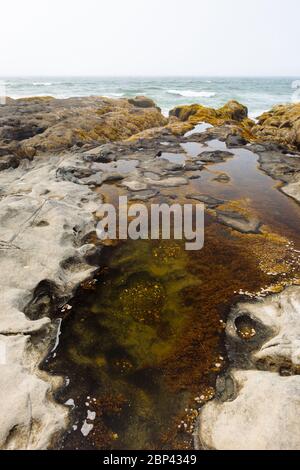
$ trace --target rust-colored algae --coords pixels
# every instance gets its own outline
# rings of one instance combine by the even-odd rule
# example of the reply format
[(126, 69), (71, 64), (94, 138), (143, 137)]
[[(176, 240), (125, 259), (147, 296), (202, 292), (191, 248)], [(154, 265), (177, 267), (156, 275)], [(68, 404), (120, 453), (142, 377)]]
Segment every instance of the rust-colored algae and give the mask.
[[(212, 399), (216, 376), (227, 363), (222, 339), (223, 321), (231, 304), (240, 297), (237, 293), (242, 290), (255, 292), (270, 281), (268, 276), (253, 257), (252, 246), (245, 237), (219, 225), (210, 218), (207, 222), (205, 246), (202, 250), (191, 254), (185, 251), (182, 243), (175, 241), (143, 241), (122, 243), (114, 248), (105, 248), (107, 255), (106, 263), (95, 279), (83, 284), (72, 302), (72, 313), (65, 322), (62, 334), (61, 348), (56, 358), (50, 360), (50, 370), (59, 373), (63, 370), (70, 379), (70, 386), (61, 392), (61, 401), (77, 396), (74, 421), (79, 428), (66, 436), (61, 447), (70, 448), (77, 446), (84, 448), (143, 448), (152, 449), (191, 448), (192, 442), (193, 419), (197, 415), (199, 407), (208, 399)], [(87, 438), (83, 440), (80, 429), (87, 409), (97, 412), (93, 427)], [(87, 396), (95, 399), (86, 407)]]
[[(176, 189), (176, 201), (184, 204), (186, 194), (194, 192), (213, 193), (217, 187), (224, 204), (205, 213), (205, 245), (201, 251), (185, 252), (183, 241), (109, 241), (102, 252), (102, 263), (95, 277), (82, 284), (71, 303), (73, 308), (63, 324), (61, 340), (56, 357), (49, 358), (49, 367), (52, 372), (67, 375), (71, 383), (58, 394), (61, 402), (74, 398), (73, 428), (61, 443), (61, 448), (138, 449), (191, 449), (194, 422), (202, 405), (214, 397), (216, 376), (228, 365), (223, 336), (227, 314), (232, 305), (246, 297), (252, 299), (279, 291), (291, 283), (299, 283), (299, 261), (298, 208), (275, 189), (267, 176), (251, 181), (251, 191), (239, 181), (240, 175), (235, 175), (225, 198), (220, 188), (208, 180), (214, 175), (203, 174), (198, 182)], [(257, 218), (262, 222), (258, 233), (240, 233), (237, 229), (217, 223), (216, 210), (236, 212), (247, 219)], [(237, 333), (245, 339), (251, 339), (256, 333), (252, 325), (240, 323)], [(248, 165), (244, 171), (254, 179), (256, 172), (256, 161), (245, 155), (244, 159), (255, 167), (250, 173)], [(82, 427), (86, 421), (92, 429), (83, 437)], [(160, 193), (171, 198), (174, 190), (166, 189)], [(95, 414), (95, 420), (88, 419), (87, 410)], [(116, 195), (107, 191), (108, 200), (114, 200)]]

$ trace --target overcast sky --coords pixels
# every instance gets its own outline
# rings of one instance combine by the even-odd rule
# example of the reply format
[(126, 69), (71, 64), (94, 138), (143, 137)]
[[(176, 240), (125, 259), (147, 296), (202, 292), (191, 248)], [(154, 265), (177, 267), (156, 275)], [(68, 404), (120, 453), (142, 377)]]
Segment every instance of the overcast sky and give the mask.
[(286, 75), (293, 76), (300, 75), (300, 0), (106, 0), (0, 0), (0, 76), (37, 75), (180, 75), (245, 75)]

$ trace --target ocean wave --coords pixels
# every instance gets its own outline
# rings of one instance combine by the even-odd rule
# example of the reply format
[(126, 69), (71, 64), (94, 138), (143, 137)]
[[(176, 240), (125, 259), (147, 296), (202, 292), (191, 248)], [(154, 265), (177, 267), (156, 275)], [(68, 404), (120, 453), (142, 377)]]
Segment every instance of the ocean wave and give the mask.
[(214, 92), (205, 91), (201, 91), (183, 90), (177, 90), (173, 89), (175, 90), (167, 90), (167, 93), (172, 95), (176, 95), (181, 97), (190, 98), (196, 98), (200, 97), (205, 98), (210, 98), (215, 96), (217, 94)]
[(33, 82), (32, 85), (35, 86), (51, 86), (54, 84), (51, 82)]
[(258, 122), (258, 118), (264, 113), (268, 111), (268, 109), (259, 109), (255, 111), (255, 110), (249, 112), (249, 118), (255, 121), (256, 122)]
[(110, 98), (113, 97), (123, 97), (124, 95), (124, 93), (110, 92), (112, 93), (106, 93), (102, 96)]

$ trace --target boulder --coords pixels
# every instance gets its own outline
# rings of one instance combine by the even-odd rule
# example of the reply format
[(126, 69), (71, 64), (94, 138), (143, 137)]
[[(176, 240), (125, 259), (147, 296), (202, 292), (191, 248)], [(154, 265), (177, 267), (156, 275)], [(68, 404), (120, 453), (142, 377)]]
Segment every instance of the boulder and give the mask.
[(295, 103), (297, 104), (282, 105), (275, 106), (269, 111), (262, 114), (258, 119), (258, 123), (253, 128), (253, 133), (257, 139), (276, 142), (292, 149), (300, 150), (300, 103)]
[(128, 102), (134, 106), (140, 108), (155, 108), (156, 106), (155, 102), (151, 99), (147, 97), (143, 96), (135, 96), (137, 97), (128, 99)]
[(189, 121), (196, 124), (200, 122), (203, 122), (214, 125), (221, 125), (225, 123), (225, 122), (236, 121), (240, 122), (248, 118), (248, 109), (244, 106), (236, 101), (230, 101), (222, 107), (218, 109), (209, 108), (198, 104), (189, 105), (185, 105), (176, 107), (170, 111), (169, 115), (176, 117), (182, 121)]

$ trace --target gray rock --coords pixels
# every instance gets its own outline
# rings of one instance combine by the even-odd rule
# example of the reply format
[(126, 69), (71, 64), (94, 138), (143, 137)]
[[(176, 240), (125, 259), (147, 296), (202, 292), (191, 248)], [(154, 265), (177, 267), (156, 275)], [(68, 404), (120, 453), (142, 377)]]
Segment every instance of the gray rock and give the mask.
[(128, 99), (128, 102), (134, 106), (136, 107), (143, 108), (147, 108), (156, 107), (156, 105), (154, 101), (147, 97), (143, 96), (135, 96), (137, 97)]
[(184, 170), (187, 171), (195, 171), (199, 170), (200, 165), (197, 165), (193, 163), (188, 163), (184, 166)]
[(236, 212), (228, 211), (223, 211), (217, 210), (217, 220), (223, 224), (228, 226), (242, 233), (260, 233), (261, 222), (254, 217), (249, 219), (242, 215)]
[(208, 449), (227, 450), (300, 450), (300, 409), (299, 405), (300, 385), (300, 376), (282, 377), (275, 373), (259, 371), (232, 371), (232, 376), (239, 393), (234, 400), (224, 402), (216, 400), (205, 405), (199, 416), (199, 447)]
[(238, 370), (235, 361), (235, 355), (231, 352), (232, 366), (227, 375), (231, 380), (219, 378), (217, 390), (217, 397), (202, 408), (199, 416), (196, 434), (198, 438), (198, 447), (221, 450), (300, 450), (300, 407), (299, 403), (300, 385), (300, 377), (298, 373), (300, 362), (300, 287), (295, 286), (286, 289), (281, 293), (256, 302), (241, 303), (230, 313), (226, 328), (227, 341), (242, 340), (238, 336), (235, 321), (238, 314), (249, 317), (253, 320), (265, 326), (269, 332), (269, 336), (260, 346), (253, 350), (248, 350), (249, 360), (249, 367), (244, 366), (244, 370)]
[(135, 193), (129, 194), (129, 200), (136, 201), (145, 201), (150, 199), (154, 197), (159, 194), (159, 191), (157, 190), (146, 190), (142, 191), (139, 191)]
[[(61, 177), (58, 168), (63, 167), (70, 169), (80, 167), (80, 159), (70, 155), (61, 157), (52, 156), (37, 157), (33, 162), (23, 161), (17, 169), (0, 172), (0, 184), (2, 191), (0, 205), (0, 351), (1, 370), (0, 381), (0, 449), (46, 449), (53, 437), (67, 426), (67, 409), (53, 401), (53, 392), (63, 383), (60, 377), (53, 377), (39, 370), (39, 365), (54, 345), (57, 334), (58, 321), (50, 319), (57, 299), (69, 299), (77, 285), (90, 276), (95, 269), (86, 263), (86, 256), (91, 253), (91, 244), (87, 246), (85, 240), (87, 235), (95, 230), (95, 221), (93, 215), (101, 201), (101, 197), (86, 186), (77, 184)], [(41, 302), (39, 295), (42, 291), (44, 300), (48, 295), (48, 301)]]
[(228, 148), (235, 148), (244, 146), (248, 143), (247, 142), (240, 134), (229, 134), (227, 138), (226, 139), (226, 144)]
[(187, 200), (188, 199), (193, 199), (201, 202), (205, 204), (210, 208), (214, 208), (220, 205), (224, 204), (225, 201), (221, 199), (216, 198), (212, 196), (203, 194), (190, 194), (186, 195)]
[(151, 178), (145, 178), (146, 183), (151, 186), (170, 187), (174, 187), (178, 186), (187, 185), (188, 183), (188, 179), (184, 177), (178, 176), (173, 176), (175, 177), (170, 177), (159, 180), (160, 181), (149, 179)]
[(109, 181), (107, 182), (118, 181), (123, 180), (125, 177), (125, 175), (118, 172), (104, 172), (106, 173), (102, 173), (102, 182), (104, 182)]
[(228, 158), (233, 156), (234, 155), (230, 152), (219, 150), (215, 150), (217, 151), (205, 151), (200, 154), (199, 157), (203, 163), (204, 162), (219, 163), (224, 161)]
[(105, 145), (98, 146), (83, 153), (85, 161), (92, 161), (97, 162), (108, 163), (116, 160), (116, 150), (114, 145), (112, 144), (103, 144)]
[(124, 181), (123, 180), (122, 185), (131, 191), (139, 191), (146, 190), (147, 188), (147, 184), (143, 182), (134, 180), (130, 181)]
[(157, 174), (152, 172), (148, 172), (146, 171), (143, 176), (146, 178), (149, 178), (153, 180), (158, 181), (160, 180), (160, 176)]

